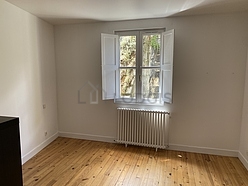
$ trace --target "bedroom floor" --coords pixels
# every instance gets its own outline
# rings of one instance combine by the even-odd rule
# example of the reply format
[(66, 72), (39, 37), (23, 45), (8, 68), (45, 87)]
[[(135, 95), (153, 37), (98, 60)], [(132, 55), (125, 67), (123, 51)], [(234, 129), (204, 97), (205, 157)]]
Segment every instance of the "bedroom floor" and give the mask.
[(203, 185), (207, 186), (228, 185), (235, 186), (248, 185), (248, 172), (238, 158), (194, 153), (165, 150), (160, 149), (156, 152), (154, 148), (131, 146), (125, 147), (125, 145), (100, 142), (77, 139), (64, 138), (59, 137), (35, 156), (23, 165), (23, 172), (24, 186), (75, 186), (80, 185), (99, 186), (97, 185), (106, 186), (124, 185), (129, 186), (150, 186), (154, 185), (169, 186), (175, 185), (180, 186), (194, 186)]

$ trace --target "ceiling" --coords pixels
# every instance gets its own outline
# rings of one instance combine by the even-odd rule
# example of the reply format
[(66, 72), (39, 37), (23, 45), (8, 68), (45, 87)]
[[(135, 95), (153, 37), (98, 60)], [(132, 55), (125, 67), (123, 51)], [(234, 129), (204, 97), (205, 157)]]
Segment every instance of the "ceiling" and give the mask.
[(248, 0), (5, 0), (8, 2), (52, 24), (89, 23), (87, 22), (110, 21), (131, 20), (138, 19), (157, 18), (173, 16), (178, 16), (195, 15), (204, 14), (223, 13), (243, 11), (248, 11)]

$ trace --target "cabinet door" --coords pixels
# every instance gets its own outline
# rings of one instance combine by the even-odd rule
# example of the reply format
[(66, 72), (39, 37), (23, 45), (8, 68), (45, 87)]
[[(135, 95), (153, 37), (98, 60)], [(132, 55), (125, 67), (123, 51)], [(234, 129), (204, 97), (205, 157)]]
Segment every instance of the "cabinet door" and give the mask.
[(13, 119), (15, 120), (8, 121), (5, 125), (4, 127), (0, 128), (0, 185), (11, 186), (22, 186), (22, 171), (21, 160), (20, 145), (19, 124), (19, 120), (17, 119)]

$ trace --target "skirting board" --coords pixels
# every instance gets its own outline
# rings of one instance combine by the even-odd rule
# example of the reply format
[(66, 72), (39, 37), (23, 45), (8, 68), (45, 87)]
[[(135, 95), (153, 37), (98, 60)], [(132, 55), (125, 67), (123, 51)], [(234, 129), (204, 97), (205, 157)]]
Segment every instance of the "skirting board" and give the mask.
[(59, 131), (59, 136), (62, 137), (74, 138), (79, 139), (91, 140), (96, 141), (100, 141), (105, 142), (114, 143), (115, 138), (113, 137), (105, 136), (95, 135), (85, 134), (79, 133), (75, 133), (65, 132)]
[[(48, 145), (58, 137), (58, 136), (63, 137), (91, 140), (98, 141), (113, 143), (115, 143), (115, 137), (102, 136), (96, 135), (82, 134), (78, 133), (62, 132), (60, 131), (49, 138), (31, 151), (27, 154), (22, 157), (22, 164), (23, 164), (35, 155), (41, 150)], [(171, 150), (181, 151), (199, 153), (209, 154), (225, 156), (238, 157), (243, 164), (246, 168), (248, 171), (248, 162), (240, 152), (238, 151), (223, 149), (210, 148), (202, 147), (189, 146), (174, 144), (170, 144), (168, 149)]]
[[(190, 146), (174, 144), (170, 144), (168, 149), (171, 150), (181, 151), (199, 153), (208, 154), (217, 155), (234, 157), (238, 157), (242, 163), (243, 163), (247, 170), (248, 170), (248, 163), (239, 151), (224, 149), (211, 148), (203, 147)], [(72, 138), (89, 140), (106, 142), (115, 143), (115, 137), (101, 136), (97, 135), (93, 135), (77, 133), (63, 132), (59, 131), (59, 136), (64, 137)]]
[(248, 171), (248, 162), (244, 157), (241, 152), (239, 152), (238, 157), (239, 159), (243, 164), (246, 168)]
[[(201, 153), (226, 156), (238, 157), (238, 151), (222, 149), (209, 148), (203, 147), (187, 146), (175, 144), (170, 144), (168, 149), (171, 150), (183, 151), (190, 152)], [(89, 140), (106, 142), (115, 143), (115, 137), (103, 136), (95, 135), (83, 134), (79, 133), (75, 133), (65, 132), (59, 131), (59, 136), (64, 137), (74, 138), (79, 139), (84, 139)]]
[(174, 144), (169, 144), (169, 148), (167, 149), (172, 150), (181, 151), (197, 153), (209, 154), (216, 155), (226, 156), (237, 157), (239, 152), (234, 150), (220, 149), (214, 148), (202, 147), (190, 146)]
[(58, 137), (58, 132), (56, 133), (47, 139), (43, 142), (28, 153), (26, 155), (22, 156), (22, 164), (23, 164), (33, 157), (35, 155), (44, 148), (48, 145)]

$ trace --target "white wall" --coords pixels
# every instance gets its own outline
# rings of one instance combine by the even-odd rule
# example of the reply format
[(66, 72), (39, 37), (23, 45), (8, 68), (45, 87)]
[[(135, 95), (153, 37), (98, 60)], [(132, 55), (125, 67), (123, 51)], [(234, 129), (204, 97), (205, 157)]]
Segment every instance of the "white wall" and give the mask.
[[(0, 0), (0, 116), (16, 116), (20, 117), (20, 128), (22, 153), (23, 163), (44, 147), (57, 136), (58, 127), (57, 118), (56, 82), (55, 58), (54, 45), (54, 33), (53, 26), (18, 8), (4, 1)], [(43, 109), (43, 104), (46, 104), (46, 109)], [(43, 134), (47, 132), (46, 136)]]
[(242, 120), (241, 132), (240, 141), (240, 149), (239, 157), (240, 159), (246, 167), (248, 169), (248, 135), (248, 49), (247, 52), (247, 57), (246, 72), (245, 85), (244, 96)]
[[(184, 150), (238, 156), (240, 134), (246, 58), (248, 42), (248, 13), (238, 13), (236, 14), (211, 15), (182, 17), (134, 21), (112, 22), (88, 24), (65, 25), (55, 26), (55, 40), (58, 87), (58, 101), (59, 129), (60, 135), (65, 136), (111, 141), (116, 137), (117, 119), (116, 105), (111, 101), (101, 101), (101, 93), (99, 97), (99, 104), (95, 105), (89, 104), (78, 104), (77, 91), (88, 81), (101, 88), (100, 43), (100, 33), (111, 33), (115, 30), (139, 28), (162, 27), (169, 29), (175, 28), (175, 56), (174, 79), (174, 103), (160, 108), (172, 112), (172, 117), (170, 131), (170, 138), (171, 148)], [(90, 94), (88, 88), (83, 95)]]

